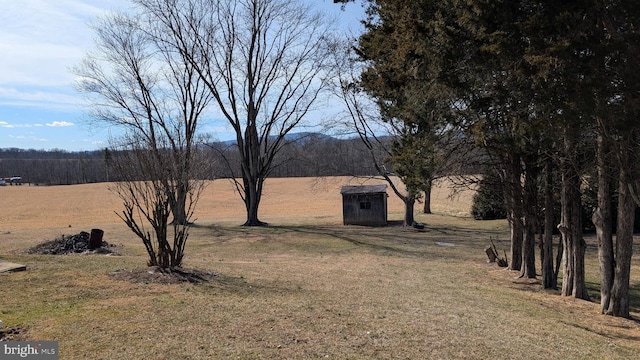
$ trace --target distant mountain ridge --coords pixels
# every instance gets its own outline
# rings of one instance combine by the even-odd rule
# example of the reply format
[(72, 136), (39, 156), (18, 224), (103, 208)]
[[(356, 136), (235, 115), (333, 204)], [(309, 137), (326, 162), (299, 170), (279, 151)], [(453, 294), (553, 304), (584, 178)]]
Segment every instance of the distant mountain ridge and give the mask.
[[(285, 141), (291, 143), (291, 142), (300, 144), (304, 142), (309, 139), (318, 140), (337, 140), (336, 138), (329, 135), (317, 132), (298, 132), (296, 133), (290, 133), (285, 135), (284, 138)], [(238, 142), (234, 139), (230, 139), (232, 140), (216, 141), (211, 142), (211, 144), (216, 144), (232, 145)], [(270, 137), (270, 141), (277, 137), (274, 135)]]

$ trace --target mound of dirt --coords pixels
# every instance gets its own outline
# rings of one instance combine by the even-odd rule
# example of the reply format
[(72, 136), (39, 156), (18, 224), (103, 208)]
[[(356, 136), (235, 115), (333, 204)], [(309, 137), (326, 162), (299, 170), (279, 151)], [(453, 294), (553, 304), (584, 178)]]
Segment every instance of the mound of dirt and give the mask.
[(101, 247), (92, 250), (89, 245), (90, 234), (83, 231), (75, 235), (67, 236), (63, 235), (58, 238), (40, 244), (27, 250), (27, 253), (32, 254), (59, 255), (63, 254), (80, 253), (114, 254), (115, 246), (102, 240)]
[(181, 269), (162, 269), (158, 267), (150, 267), (146, 268), (131, 270), (119, 270), (112, 273), (110, 275), (113, 279), (135, 283), (149, 283), (160, 284), (195, 283), (200, 283), (207, 282), (219, 276), (219, 274), (212, 273), (195, 269), (179, 268)]

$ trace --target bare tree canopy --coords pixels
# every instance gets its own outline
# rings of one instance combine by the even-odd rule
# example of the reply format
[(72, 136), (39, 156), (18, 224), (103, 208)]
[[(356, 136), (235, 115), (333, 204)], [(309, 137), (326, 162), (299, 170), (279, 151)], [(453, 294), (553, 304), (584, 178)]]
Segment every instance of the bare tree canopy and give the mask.
[(163, 26), (164, 41), (185, 57), (197, 72), (213, 96), (222, 115), (233, 128), (240, 153), (241, 172), (234, 183), (246, 206), (248, 226), (263, 225), (257, 216), (264, 183), (274, 166), (274, 159), (286, 141), (285, 136), (299, 126), (327, 85), (332, 70), (328, 55), (332, 44), (331, 27), (324, 16), (301, 2), (278, 0), (135, 0), (137, 4), (149, 15), (151, 20)]
[[(73, 70), (79, 76), (78, 87), (87, 97), (93, 119), (121, 129), (125, 135), (110, 141), (116, 152), (109, 159), (119, 181), (113, 187), (113, 191), (122, 199), (125, 210), (119, 215), (132, 231), (143, 240), (149, 255), (149, 264), (164, 268), (181, 266), (191, 215), (204, 184), (204, 174), (197, 173), (206, 169), (199, 155), (198, 122), (211, 99), (211, 94), (191, 65), (180, 54), (166, 47), (160, 36), (159, 27), (145, 19), (122, 14), (113, 14), (99, 20), (94, 26), (97, 35), (95, 51), (88, 54), (82, 63)], [(173, 214), (174, 245), (170, 245), (167, 239), (168, 219)], [(147, 223), (153, 228), (153, 234), (144, 228)]]

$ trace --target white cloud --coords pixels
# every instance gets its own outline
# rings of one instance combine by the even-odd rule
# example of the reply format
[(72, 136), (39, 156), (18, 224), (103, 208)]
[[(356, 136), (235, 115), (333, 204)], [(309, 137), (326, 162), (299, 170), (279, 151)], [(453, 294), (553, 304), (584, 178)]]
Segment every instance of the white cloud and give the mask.
[(48, 139), (35, 136), (31, 135), (27, 136), (28, 135), (9, 135), (9, 139), (10, 138), (18, 140), (26, 140), (40, 142), (46, 142), (50, 141)]
[[(0, 89), (0, 116), (11, 123), (0, 124), (0, 128), (10, 128), (29, 127), (37, 125), (19, 125), (14, 121), (6, 119), (15, 117), (12, 109), (35, 112), (42, 110), (57, 112), (80, 113), (85, 105), (80, 95), (73, 89), (74, 77), (70, 70), (79, 63), (84, 55), (94, 47), (94, 34), (88, 25), (100, 15), (119, 9), (125, 9), (131, 5), (130, 0), (34, 0), (4, 1), (0, 0), (2, 10), (0, 14)], [(35, 117), (22, 117), (18, 122), (29, 122)], [(52, 121), (40, 117), (40, 123)]]
[(44, 138), (32, 135), (9, 135), (9, 138), (17, 140), (26, 140), (38, 142), (47, 142), (50, 140)]
[[(0, 27), (0, 52), (4, 53), (0, 61), (0, 67), (5, 70), (0, 76), (0, 84), (42, 85), (47, 86), (62, 85), (70, 82), (68, 68), (81, 56), (83, 43), (91, 43), (83, 21), (71, 14), (66, 14), (63, 7), (56, 8), (52, 2), (28, 0), (3, 4), (3, 18)], [(75, 41), (72, 41), (72, 28), (76, 28), (75, 33)]]
[(77, 64), (85, 53), (93, 46), (93, 33), (87, 25), (100, 14), (122, 7), (129, 2), (122, 0), (106, 0), (98, 2), (89, 0), (21, 0), (19, 1), (3, 1), (0, 19), (0, 53), (4, 54), (0, 58), (0, 84), (14, 84), (44, 86), (69, 86), (73, 80), (69, 69)]
[(46, 126), (53, 127), (64, 127), (73, 126), (74, 124), (70, 122), (64, 121), (55, 121), (51, 123), (47, 123)]
[(20, 128), (26, 128), (42, 126), (41, 124), (33, 124), (23, 123), (19, 124), (13, 123), (9, 123), (5, 121), (0, 121), (0, 127), (5, 128), (13, 129)]
[[(42, 108), (60, 111), (77, 111), (81, 103), (80, 99), (71, 93), (71, 89), (50, 89), (31, 88), (21, 89), (13, 87), (4, 87), (0, 86), (0, 106), (14, 106), (34, 108)], [(69, 90), (65, 94), (64, 90)]]

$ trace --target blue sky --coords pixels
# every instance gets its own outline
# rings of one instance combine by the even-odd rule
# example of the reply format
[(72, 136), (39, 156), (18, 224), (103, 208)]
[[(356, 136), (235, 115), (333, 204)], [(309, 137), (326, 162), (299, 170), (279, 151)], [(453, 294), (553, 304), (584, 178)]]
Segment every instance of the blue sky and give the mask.
[[(127, 8), (129, 3), (124, 0), (0, 0), (0, 148), (10, 148), (79, 151), (100, 149), (105, 147), (111, 132), (117, 130), (89, 121), (82, 98), (73, 87), (74, 78), (70, 71), (93, 46), (93, 35), (87, 24), (97, 16), (109, 11)], [(319, 8), (336, 18), (341, 27), (355, 33), (359, 28), (358, 22), (363, 15), (363, 9), (359, 2), (348, 4), (343, 12), (332, 0), (313, 0)], [(223, 140), (231, 136), (225, 129), (225, 122), (209, 123), (205, 131), (212, 134), (213, 138)]]

